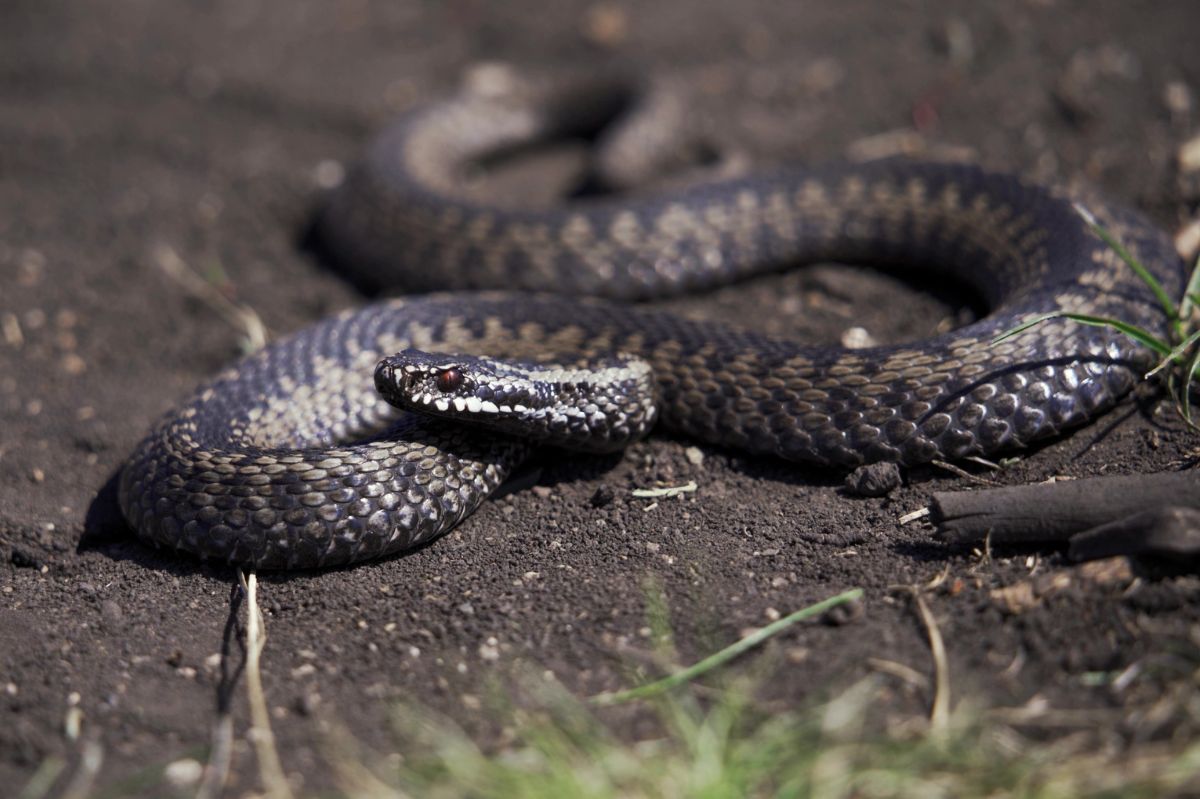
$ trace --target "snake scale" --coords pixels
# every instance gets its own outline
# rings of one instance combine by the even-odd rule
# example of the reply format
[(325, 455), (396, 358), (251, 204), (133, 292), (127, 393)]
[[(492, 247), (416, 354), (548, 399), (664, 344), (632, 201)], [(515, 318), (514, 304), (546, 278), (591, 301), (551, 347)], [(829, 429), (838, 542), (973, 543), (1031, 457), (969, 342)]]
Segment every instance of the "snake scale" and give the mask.
[[(1134, 212), (1078, 191), (1046, 186), (975, 166), (898, 160), (777, 169), (641, 194), (586, 197), (554, 208), (488, 203), (461, 188), (464, 163), (569, 129), (587, 103), (530, 103), (464, 96), (411, 111), (385, 130), (332, 197), (320, 221), (322, 235), (345, 268), (364, 280), (435, 293), (386, 300), (321, 321), (242, 359), (202, 387), (144, 438), (120, 474), (119, 499), (123, 514), (143, 539), (214, 559), (264, 568), (305, 568), (348, 563), (424, 545), (467, 517), (529, 453), (533, 443), (395, 409), (376, 393), (372, 375), (380, 359), (403, 349), (525, 357), (542, 353), (631, 354), (652, 365), (660, 426), (700, 441), (753, 453), (844, 468), (879, 460), (914, 464), (1015, 448), (1091, 419), (1126, 394), (1147, 364), (1147, 356), (1121, 334), (1056, 318), (994, 346), (991, 338), (1024, 319), (1057, 310), (1116, 316), (1159, 332), (1167, 322), (1149, 292), (1087, 226), (1071, 203), (1080, 201), (1174, 292), (1182, 287), (1184, 269), (1167, 236)], [(966, 327), (916, 343), (854, 350), (808, 345), (580, 295), (635, 299), (700, 289), (789, 264), (828, 261), (913, 266), (955, 277), (978, 292), (991, 313)]]

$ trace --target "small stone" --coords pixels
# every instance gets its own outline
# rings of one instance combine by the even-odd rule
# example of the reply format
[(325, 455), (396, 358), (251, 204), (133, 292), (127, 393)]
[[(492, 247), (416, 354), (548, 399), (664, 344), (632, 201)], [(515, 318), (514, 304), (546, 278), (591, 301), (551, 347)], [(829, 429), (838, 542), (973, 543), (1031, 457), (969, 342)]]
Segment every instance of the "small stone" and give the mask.
[(822, 622), (830, 626), (840, 627), (854, 622), (865, 616), (865, 609), (862, 601), (852, 601), (833, 607), (822, 616)]
[(606, 506), (612, 502), (615, 497), (615, 493), (612, 488), (605, 484), (601, 484), (596, 490), (590, 499), (590, 504), (595, 508), (600, 508)]
[(788, 648), (786, 653), (786, 657), (789, 662), (794, 665), (798, 665), (804, 663), (809, 659), (811, 652), (810, 648), (799, 646)]
[(337, 187), (345, 180), (345, 168), (340, 162), (330, 159), (326, 159), (319, 162), (314, 169), (314, 181), (320, 189), (330, 190)]
[(62, 368), (68, 375), (77, 376), (86, 371), (86, 361), (76, 353), (69, 353), (64, 355), (61, 361)]
[(199, 761), (189, 758), (184, 758), (170, 763), (163, 769), (163, 777), (171, 786), (177, 789), (189, 788), (199, 782), (203, 775), (204, 767)]
[(552, 493), (552, 488), (548, 486), (533, 486), (531, 490), (534, 495), (541, 499), (547, 499), (551, 497)]
[(303, 695), (297, 699), (295, 706), (298, 713), (304, 716), (313, 716), (321, 702), (321, 696), (315, 692), (311, 692)]
[(316, 672), (316, 666), (311, 663), (304, 663), (291, 670), (291, 676), (294, 678), (301, 678), (309, 676)]
[(704, 461), (704, 454), (698, 447), (690, 446), (685, 449), (685, 456), (689, 463), (694, 466), (701, 466)]
[(1200, 136), (1196, 136), (1183, 143), (1178, 149), (1176, 156), (1179, 170), (1183, 173), (1190, 173), (1200, 170)]
[(901, 485), (902, 479), (899, 467), (895, 463), (884, 462), (860, 466), (847, 476), (844, 484), (847, 492), (852, 496), (867, 497), (879, 497), (886, 496)]
[(112, 600), (105, 600), (100, 603), (101, 616), (106, 623), (117, 624), (121, 622), (123, 617), (123, 612), (121, 606), (116, 602)]
[(1177, 80), (1168, 82), (1164, 88), (1163, 99), (1166, 107), (1174, 118), (1185, 119), (1191, 112), (1193, 108), (1193, 101), (1191, 91), (1186, 83)]
[(841, 342), (842, 346), (848, 349), (860, 349), (870, 347), (877, 346), (877, 342), (869, 332), (864, 328), (860, 326), (854, 326), (845, 330), (841, 337)]

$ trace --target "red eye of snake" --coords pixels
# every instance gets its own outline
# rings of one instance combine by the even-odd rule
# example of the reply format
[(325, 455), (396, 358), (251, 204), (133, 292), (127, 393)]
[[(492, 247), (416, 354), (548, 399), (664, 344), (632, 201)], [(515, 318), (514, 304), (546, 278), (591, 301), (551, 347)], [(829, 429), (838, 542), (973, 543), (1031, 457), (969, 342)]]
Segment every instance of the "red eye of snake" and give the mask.
[(452, 367), (441, 371), (436, 378), (436, 385), (439, 390), (447, 393), (455, 391), (461, 387), (464, 379), (461, 371), (457, 368)]

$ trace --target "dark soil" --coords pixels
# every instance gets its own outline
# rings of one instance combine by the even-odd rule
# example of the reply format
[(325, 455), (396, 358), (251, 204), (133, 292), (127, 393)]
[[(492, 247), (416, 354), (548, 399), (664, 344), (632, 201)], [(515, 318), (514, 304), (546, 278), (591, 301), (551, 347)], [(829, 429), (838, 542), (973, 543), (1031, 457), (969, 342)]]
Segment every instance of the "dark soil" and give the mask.
[[(1176, 174), (1175, 152), (1198, 128), (1200, 8), (1193, 1), (1064, 0), (980, 3), (567, 2), (323, 3), (304, 0), (196, 3), (9, 0), (0, 11), (0, 694), (0, 784), (20, 787), (46, 758), (78, 756), (63, 727), (72, 707), (82, 712), (82, 737), (102, 744), (104, 785), (185, 756), (205, 756), (234, 571), (143, 546), (118, 518), (109, 481), (154, 419), (238, 353), (238, 332), (161, 268), (173, 254), (255, 309), (275, 335), (366, 300), (301, 245), (327, 179), (397, 110), (452, 90), (468, 67), (496, 59), (535, 70), (612, 60), (680, 75), (699, 89), (695, 106), (717, 138), (764, 162), (902, 151), (958, 154), (1051, 179), (1087, 179), (1174, 230), (1199, 199)], [(1050, 549), (979, 553), (936, 543), (927, 525), (897, 521), (938, 491), (972, 484), (935, 468), (906, 472), (904, 486), (886, 499), (853, 499), (839, 489), (843, 477), (658, 437), (612, 459), (542, 457), (519, 489), (485, 506), (450, 536), (416, 553), (340, 571), (265, 577), (261, 590), (269, 634), (263, 673), (287, 772), (307, 788), (329, 783), (317, 719), (332, 716), (369, 744), (388, 752), (388, 700), (420, 698), (474, 730), (487, 730), (489, 684), (519, 668), (548, 669), (580, 696), (620, 686), (628, 648), (645, 649), (647, 580), (662, 586), (686, 663), (780, 614), (857, 585), (867, 591), (862, 613), (841, 624), (799, 625), (766, 648), (777, 655), (766, 691), (789, 704), (822, 697), (869, 673), (876, 657), (932, 674), (928, 644), (909, 601), (890, 587), (942, 581), (928, 597), (950, 651), (953, 696), (990, 704), (1095, 710), (1110, 722), (1089, 725), (1109, 743), (1141, 742), (1195, 731), (1177, 698), (1194, 669), (1200, 583), (1194, 576), (1096, 579)], [(856, 323), (882, 341), (916, 337), (961, 319), (957, 305), (888, 276), (830, 265), (675, 304), (681, 308), (834, 341)], [(1198, 440), (1145, 397), (995, 473), (965, 466), (1005, 485), (1080, 475), (1162, 471), (1190, 462)], [(930, 693), (896, 680), (883, 716), (925, 712)], [(235, 751), (235, 795), (255, 786), (253, 757), (241, 738)], [(654, 504), (630, 490), (691, 481), (698, 491)], [(1032, 580), (1043, 590), (1036, 604), (1006, 603), (992, 591)], [(1140, 677), (1116, 688), (1092, 677), (1134, 665)], [(616, 712), (615, 725), (634, 736), (634, 721)], [(240, 687), (234, 717), (246, 726)]]

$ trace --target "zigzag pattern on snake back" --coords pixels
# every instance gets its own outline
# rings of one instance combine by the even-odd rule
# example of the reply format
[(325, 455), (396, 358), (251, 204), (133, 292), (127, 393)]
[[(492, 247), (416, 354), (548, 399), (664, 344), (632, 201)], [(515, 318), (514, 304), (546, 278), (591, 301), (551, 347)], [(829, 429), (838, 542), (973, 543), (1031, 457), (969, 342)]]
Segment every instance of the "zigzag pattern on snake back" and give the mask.
[[(225, 370), (160, 423), (137, 448), (120, 476), (119, 504), (142, 538), (211, 558), (266, 568), (301, 568), (347, 563), (419, 546), (445, 532), (472, 512), (524, 457), (532, 445), (397, 411), (376, 395), (371, 377), (377, 360), (402, 349), (522, 356), (544, 352), (638, 354), (654, 367), (663, 427), (709, 443), (799, 461), (849, 466), (884, 459), (909, 464), (1015, 448), (1086, 421), (1118, 401), (1147, 366), (1147, 356), (1121, 334), (1055, 319), (993, 347), (992, 336), (1033, 315), (1056, 310), (1112, 315), (1160, 332), (1167, 323), (1149, 292), (1088, 228), (1070, 204), (1078, 195), (976, 167), (891, 160), (869, 164), (790, 168), (643, 197), (598, 197), (551, 209), (494, 207), (455, 193), (452, 176), (463, 157), (540, 135), (554, 116), (502, 103), (456, 100), (411, 113), (385, 132), (333, 199), (322, 225), (328, 242), (377, 279), (423, 289), (531, 288), (632, 298), (692, 289), (786, 264), (821, 260), (918, 265), (953, 275), (975, 288), (993, 311), (978, 323), (922, 342), (852, 351), (807, 345), (600, 301), (544, 294), (462, 292), (394, 299), (332, 317), (282, 339)], [(1182, 287), (1184, 268), (1168, 237), (1138, 215), (1089, 196), (1081, 200), (1174, 292)]]

